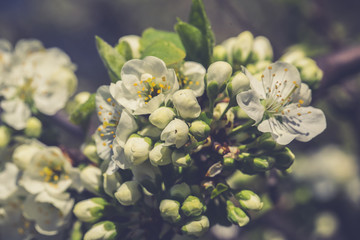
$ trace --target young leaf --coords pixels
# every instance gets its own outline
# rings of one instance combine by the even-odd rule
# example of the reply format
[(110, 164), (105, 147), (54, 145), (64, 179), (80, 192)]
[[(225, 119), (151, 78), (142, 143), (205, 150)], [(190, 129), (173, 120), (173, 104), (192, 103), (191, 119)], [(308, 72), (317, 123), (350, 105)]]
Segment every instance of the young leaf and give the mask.
[(154, 56), (159, 58), (163, 60), (167, 66), (168, 65), (174, 64), (180, 62), (184, 59), (186, 55), (184, 51), (177, 47), (176, 46), (176, 45), (171, 42), (163, 40), (159, 40), (150, 45), (145, 49), (144, 50), (142, 54), (142, 57), (150, 56)]
[(117, 46), (116, 44), (115, 48), (119, 54), (123, 56), (124, 57), (126, 61), (131, 60), (133, 58), (132, 53), (131, 47), (130, 46), (128, 42), (124, 41), (120, 42)]
[(102, 39), (100, 37), (96, 36), (96, 43), (97, 49), (102, 60), (104, 64), (108, 71), (110, 77), (113, 82), (115, 82), (121, 79), (121, 69), (126, 60), (125, 59), (118, 51), (107, 43)]
[(70, 117), (70, 121), (74, 123), (75, 124), (79, 125), (85, 122), (95, 110), (95, 94), (91, 94), (89, 98), (86, 102), (81, 105), (71, 113)]
[(178, 34), (186, 50), (187, 56), (187, 60), (199, 62), (206, 65), (207, 63), (207, 51), (206, 44), (204, 44), (204, 40), (203, 36), (201, 32), (198, 28), (180, 20), (177, 21), (179, 21), (175, 26), (175, 30)]
[(212, 191), (211, 195), (211, 199), (213, 199), (218, 196), (222, 193), (226, 191), (227, 189), (228, 191), (228, 186), (222, 183), (219, 183), (215, 186), (217, 187)]
[(149, 46), (155, 42), (159, 40), (163, 40), (168, 41), (172, 43), (177, 47), (184, 51), (185, 51), (184, 47), (179, 37), (176, 33), (167, 31), (157, 30), (153, 28), (148, 28), (142, 33), (142, 37), (140, 41), (141, 43), (142, 49), (145, 49)]
[(205, 45), (208, 51), (207, 54), (208, 60), (208, 64), (207, 62), (206, 67), (211, 63), (211, 59), (212, 57), (215, 40), (214, 34), (211, 28), (210, 22), (207, 16), (204, 5), (202, 1), (203, 0), (193, 0), (189, 18), (189, 23), (194, 26), (198, 28), (202, 33), (204, 37)]

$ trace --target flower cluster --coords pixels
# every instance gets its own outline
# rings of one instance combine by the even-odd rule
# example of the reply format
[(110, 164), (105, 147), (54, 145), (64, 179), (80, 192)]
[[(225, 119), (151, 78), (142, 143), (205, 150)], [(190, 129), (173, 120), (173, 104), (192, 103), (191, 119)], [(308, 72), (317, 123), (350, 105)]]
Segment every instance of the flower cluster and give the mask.
[(66, 102), (76, 89), (77, 83), (77, 79), (74, 73), (75, 66), (64, 52), (56, 48), (45, 49), (39, 40), (20, 40), (12, 51), (10, 43), (4, 40), (0, 40), (0, 96), (5, 99), (1, 102), (2, 114), (2, 120), (7, 124), (17, 130), (21, 130), (25, 128), (31, 115), (39, 112), (46, 115), (54, 115), (56, 112), (65, 107)]

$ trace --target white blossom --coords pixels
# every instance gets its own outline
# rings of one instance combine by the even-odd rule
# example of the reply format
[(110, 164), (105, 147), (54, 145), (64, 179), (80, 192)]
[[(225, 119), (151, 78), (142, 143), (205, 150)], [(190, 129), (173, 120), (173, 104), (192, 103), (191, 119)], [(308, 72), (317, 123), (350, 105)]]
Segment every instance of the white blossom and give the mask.
[(135, 59), (126, 62), (122, 68), (121, 73), (121, 81), (119, 81), (110, 85), (110, 92), (116, 101), (134, 114), (136, 115), (149, 114), (155, 110), (164, 102), (171, 97), (172, 93), (178, 90), (179, 86), (174, 69), (167, 69), (165, 63), (159, 58), (148, 56), (141, 60)]
[(205, 79), (206, 70), (202, 65), (196, 62), (188, 61), (187, 61), (180, 67), (180, 71), (178, 75), (178, 79), (181, 87), (183, 89), (188, 89), (192, 90), (195, 96), (198, 97), (202, 96), (204, 92), (205, 84), (204, 77)]
[(239, 105), (258, 125), (258, 130), (262, 132), (270, 132), (277, 143), (284, 145), (288, 144), (294, 139), (301, 141), (306, 142), (322, 132), (326, 127), (326, 122), (324, 114), (321, 110), (308, 106), (311, 100), (311, 91), (306, 84), (301, 83), (299, 72), (295, 67), (287, 63), (277, 62), (268, 67), (261, 76), (261, 80), (254, 78), (245, 68), (245, 73), (248, 77), (250, 81), (251, 90), (238, 94), (237, 101)]

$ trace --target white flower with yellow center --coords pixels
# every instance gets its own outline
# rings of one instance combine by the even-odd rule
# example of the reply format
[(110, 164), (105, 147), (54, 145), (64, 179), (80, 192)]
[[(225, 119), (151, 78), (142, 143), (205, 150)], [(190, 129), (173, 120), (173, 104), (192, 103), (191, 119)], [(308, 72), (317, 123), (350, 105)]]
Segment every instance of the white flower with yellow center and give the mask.
[(196, 62), (188, 61), (181, 66), (177, 75), (181, 90), (182, 89), (188, 89), (192, 90), (195, 96), (198, 97), (202, 96), (204, 92), (205, 84), (204, 78), (206, 73), (206, 69), (200, 64)]
[(98, 154), (103, 159), (110, 162), (108, 172), (109, 174), (115, 172), (119, 167), (124, 168), (123, 164), (121, 164), (121, 160), (123, 157), (124, 146), (129, 136), (139, 128), (133, 116), (116, 101), (109, 92), (109, 86), (101, 86), (96, 93), (96, 104), (99, 120), (103, 123), (98, 128), (94, 136)]
[(322, 132), (326, 127), (326, 122), (324, 114), (321, 110), (308, 106), (311, 101), (311, 91), (306, 84), (301, 83), (299, 72), (295, 67), (287, 63), (277, 62), (268, 67), (264, 72), (260, 80), (255, 78), (245, 69), (245, 73), (250, 81), (251, 90), (243, 92), (237, 95), (237, 101), (239, 105), (258, 125), (258, 130), (262, 132), (270, 132), (277, 143), (284, 145), (288, 144), (294, 139), (305, 142), (310, 140)]
[(148, 56), (142, 60), (136, 59), (131, 60), (125, 63), (121, 72), (121, 81), (118, 81), (115, 85), (113, 82), (110, 86), (110, 93), (118, 103), (128, 109), (132, 114), (136, 115), (149, 114), (158, 108), (163, 102), (168, 100), (174, 91), (178, 90), (179, 86), (174, 69), (167, 69), (165, 63), (159, 58)]
[(73, 188), (81, 192), (82, 188), (80, 177), (80, 173), (78, 169), (72, 167), (68, 159), (64, 155), (59, 148), (55, 147), (47, 147), (47, 148), (40, 150), (33, 156), (29, 165), (25, 170), (19, 182), (19, 184), (25, 188), (29, 193), (34, 194), (38, 194), (43, 192), (47, 192), (51, 194), (57, 194), (62, 193), (66, 191), (70, 188)]
[(70, 59), (64, 52), (57, 48), (45, 49), (39, 41), (20, 41), (16, 46), (10, 60), (10, 64), (6, 72), (0, 72), (4, 80), (0, 87), (0, 95), (5, 98), (1, 105), (4, 111), (3, 116), (3, 120), (8, 124), (18, 130), (24, 129), (27, 120), (31, 114), (30, 110), (34, 107), (41, 112), (47, 115), (54, 115), (56, 112), (64, 107), (68, 99), (76, 89), (77, 83), (77, 79), (73, 72), (75, 68)]

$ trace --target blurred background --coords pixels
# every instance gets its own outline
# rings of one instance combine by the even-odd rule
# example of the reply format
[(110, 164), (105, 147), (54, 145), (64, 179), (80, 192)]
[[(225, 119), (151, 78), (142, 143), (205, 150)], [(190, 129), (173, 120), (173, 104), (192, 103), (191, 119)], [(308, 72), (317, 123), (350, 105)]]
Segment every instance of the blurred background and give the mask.
[[(313, 92), (313, 105), (322, 108), (327, 116), (328, 127), (324, 133), (309, 143), (293, 143), (290, 147), (296, 154), (297, 158), (289, 175), (278, 179), (267, 187), (279, 195), (273, 207), (261, 216), (255, 216), (249, 225), (241, 229), (233, 226), (225, 228), (217, 226), (206, 239), (297, 240), (314, 239), (359, 240), (360, 214), (360, 183), (359, 172), (360, 140), (360, 93), (360, 18), (358, 14), (360, 2), (353, 0), (210, 0), (203, 0), (215, 34), (217, 44), (246, 30), (250, 30), (255, 36), (263, 35), (270, 39), (274, 49), (275, 59), (279, 58), (288, 47), (296, 44), (306, 51), (308, 55), (316, 60), (324, 72), (324, 79), (319, 89)], [(77, 75), (79, 79), (79, 91), (88, 91), (93, 92), (101, 85), (109, 83), (108, 75), (96, 51), (94, 37), (98, 35), (111, 44), (115, 44), (121, 36), (132, 34), (139, 35), (148, 27), (172, 31), (177, 17), (187, 21), (191, 0), (11, 0), (0, 0), (0, 38), (4, 38), (15, 44), (19, 39), (28, 38), (40, 39), (46, 47), (58, 47), (65, 51), (77, 66)]]

